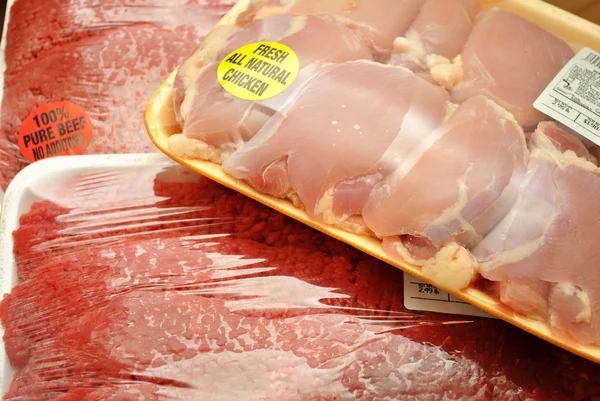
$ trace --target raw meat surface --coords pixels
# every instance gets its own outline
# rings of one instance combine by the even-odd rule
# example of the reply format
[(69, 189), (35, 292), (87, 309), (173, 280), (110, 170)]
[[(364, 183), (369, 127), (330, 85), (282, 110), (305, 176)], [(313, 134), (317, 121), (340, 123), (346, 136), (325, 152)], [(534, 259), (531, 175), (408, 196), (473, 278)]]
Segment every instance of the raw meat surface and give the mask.
[(266, 0), (264, 8), (258, 10), (257, 14), (258, 18), (273, 13), (288, 13), (292, 15), (319, 15), (332, 17), (344, 21), (351, 27), (356, 29), (367, 43), (371, 46), (378, 61), (386, 61), (390, 54), (394, 38), (404, 34), (419, 12), (424, 0), (329, 0)]
[[(541, 283), (533, 294), (547, 303), (548, 324), (558, 333), (569, 336), (584, 344), (600, 344), (600, 278), (594, 265), (600, 254), (594, 242), (600, 232), (600, 218), (594, 213), (596, 200), (600, 193), (600, 172), (596, 166), (571, 154), (538, 149), (533, 152), (526, 177), (521, 186), (519, 199), (505, 219), (494, 229), (474, 251), (481, 264), (481, 274), (489, 280), (500, 281), (523, 279)], [(543, 283), (548, 283), (550, 290), (544, 289)], [(529, 312), (520, 308), (518, 312)]]
[(509, 211), (516, 198), (520, 183), (523, 178), (528, 157), (524, 134), (511, 115), (483, 96), (477, 96), (463, 103), (447, 122), (423, 141), (388, 178), (375, 186), (363, 210), (363, 217), (368, 227), (382, 237), (403, 236), (407, 235), (419, 237), (437, 250), (451, 243), (455, 243), (468, 248), (475, 246)]
[(86, 153), (134, 153), (155, 151), (144, 128), (142, 115), (150, 96), (169, 74), (235, 2), (230, 0), (191, 1), (177, 0), (167, 3), (155, 0), (104, 0), (100, 1), (82, 0), (16, 0), (12, 7), (7, 31), (5, 80), (0, 133), (0, 188), (5, 189), (16, 173), (28, 164), (21, 154), (17, 145), (17, 135), (22, 122), (36, 107), (51, 101), (70, 101), (84, 108), (93, 121), (93, 139)]
[[(363, 61), (355, 61), (327, 67), (306, 86), (291, 105), (272, 119), (253, 139), (235, 153), (224, 164), (225, 170), (234, 177), (245, 180), (261, 192), (281, 197), (295, 194), (310, 216), (335, 224), (362, 210), (361, 200), (365, 201), (373, 185), (384, 176), (429, 133), (442, 122), (445, 115), (447, 94), (441, 89), (430, 84), (404, 69)], [(348, 97), (348, 88), (352, 88), (352, 95)]]
[[(240, 32), (244, 26), (232, 25), (219, 25), (214, 27), (206, 37), (188, 57), (178, 66), (172, 89), (174, 110), (178, 124), (183, 125), (184, 121), (181, 111), (181, 107), (186, 96), (186, 90), (190, 89), (195, 91), (194, 82), (199, 79), (200, 72), (207, 67), (226, 55), (232, 50), (245, 44), (232, 41), (233, 37), (241, 37)], [(253, 35), (254, 38), (258, 38), (261, 33), (261, 23), (246, 26), (246, 36)]]
[(525, 19), (505, 10), (495, 9), (478, 15), (474, 27), (459, 58), (454, 65), (442, 64), (433, 67), (431, 71), (433, 78), (450, 89), (453, 101), (461, 103), (475, 95), (486, 95), (513, 114), (526, 131), (532, 131), (540, 121), (544, 119), (544, 115), (533, 107), (533, 103), (562, 68), (575, 54), (566, 42)]
[[(112, 377), (133, 375), (164, 384), (182, 383), (179, 387), (171, 386), (164, 395), (180, 400), (194, 400), (216, 394), (212, 399), (226, 400), (242, 398), (255, 400), (270, 399), (331, 399), (337, 396), (343, 399), (365, 399), (402, 394), (408, 397), (429, 397), (455, 393), (466, 399), (484, 399), (486, 391), (481, 373), (477, 366), (458, 359), (456, 363), (463, 364), (456, 373), (452, 368), (437, 370), (435, 379), (440, 385), (430, 386), (435, 365), (447, 363), (448, 355), (435, 347), (428, 347), (391, 333), (376, 333), (381, 329), (343, 315), (306, 315), (298, 317), (265, 319), (232, 312), (225, 302), (215, 298), (172, 292), (153, 292), (134, 291), (64, 327), (55, 339), (33, 350), (32, 365), (42, 367), (45, 360), (63, 359), (64, 365), (77, 372), (87, 372), (92, 365), (97, 372)], [(24, 370), (14, 383), (29, 383), (10, 396), (61, 389), (61, 385), (67, 378), (71, 386), (88, 386), (95, 380), (84, 375), (72, 377), (69, 370), (58, 368), (49, 372), (43, 369)], [(463, 381), (462, 385), (447, 386), (451, 379), (457, 373), (476, 382)], [(401, 368), (419, 362), (420, 368), (404, 375)], [(376, 365), (380, 373), (370, 374)], [(385, 352), (390, 356), (386, 359), (380, 359)], [(117, 347), (106, 346), (112, 343), (121, 345)], [(217, 314), (218, 319), (206, 317)]]
[(397, 37), (394, 43), (394, 51), (390, 63), (408, 68), (416, 72), (426, 71), (430, 63), (439, 62), (436, 57), (442, 57), (449, 61), (459, 55), (472, 29), (475, 17), (480, 10), (480, 0), (427, 0), (423, 6), (418, 16), (404, 36)]
[[(28, 278), (16, 288), (30, 288), (30, 292), (15, 291), (10, 299), (2, 302), (2, 324), (30, 326), (38, 321), (26, 313), (7, 315), (7, 310), (35, 305), (54, 322), (28, 348), (32, 356), (14, 379), (7, 399), (79, 401), (180, 400), (215, 399), (276, 400), (391, 399), (422, 400), (592, 400), (600, 395), (600, 368), (498, 320), (474, 318), (470, 323), (453, 324), (466, 318), (407, 312), (402, 305), (402, 272), (291, 220), (247, 198), (176, 167), (156, 167), (142, 173), (95, 174), (70, 181), (59, 197), (48, 196), (73, 208), (38, 202), (21, 220), (21, 231), (35, 226), (39, 235), (15, 236), (19, 270), (25, 267)], [(97, 191), (116, 194), (119, 198), (103, 198), (106, 206), (87, 210), (81, 200)], [(121, 190), (122, 183), (136, 176), (142, 182), (130, 192)], [(97, 304), (83, 301), (88, 297), (105, 300)], [(70, 313), (59, 313), (71, 301)], [(49, 269), (62, 264), (63, 271)]]
[[(318, 72), (324, 64), (363, 59), (372, 60), (371, 53), (356, 34), (344, 25), (335, 21), (329, 21), (313, 16), (299, 16), (275, 15), (251, 23), (238, 31), (234, 31), (229, 38), (223, 39), (223, 27), (215, 33), (215, 41), (221, 50), (213, 58), (210, 54), (213, 48), (204, 45), (182, 65), (177, 75), (174, 87), (174, 101), (182, 122), (184, 137), (178, 135), (170, 137), (170, 148), (177, 154), (221, 163), (235, 150), (254, 136), (267, 120), (307, 81)], [(217, 79), (217, 69), (221, 60), (241, 46), (259, 41), (278, 42), (291, 48), (297, 54), (300, 64), (300, 71), (294, 83), (281, 94), (263, 101), (248, 101), (235, 97), (224, 90)], [(200, 149), (203, 145), (205, 150), (194, 154), (189, 149)], [(212, 63), (204, 60), (212, 58), (217, 60)]]
[[(55, 393), (51, 395), (55, 401), (138, 401), (142, 399), (146, 401), (156, 401), (160, 400), (159, 392), (161, 392), (161, 388), (158, 384), (141, 382), (133, 384), (108, 384), (101, 386), (97, 386), (70, 390), (68, 393)], [(29, 397), (27, 400), (38, 401)]]
[(564, 153), (568, 151), (572, 152), (579, 157), (591, 162), (597, 165), (597, 159), (592, 155), (588, 149), (580, 139), (563, 128), (554, 122), (541, 122), (538, 126), (535, 132), (531, 135), (530, 142), (530, 146), (535, 149), (542, 149)]
[(548, 314), (548, 298), (551, 285), (546, 282), (531, 278), (516, 278), (500, 282), (498, 285), (499, 289), (499, 299), (514, 310), (531, 317), (546, 321)]
[[(6, 350), (14, 365), (23, 366), (27, 361), (32, 344), (51, 338), (67, 322), (74, 320), (93, 309), (106, 305), (114, 296), (130, 291), (150, 287), (163, 290), (182, 288), (199, 290), (208, 283), (221, 279), (220, 286), (241, 292), (241, 284), (246, 283), (250, 292), (268, 291), (263, 296), (275, 297), (272, 301), (262, 298), (263, 306), (284, 301), (276, 299), (273, 291), (298, 292), (304, 288), (292, 280), (255, 278), (245, 281), (244, 276), (271, 276), (272, 266), (277, 266), (277, 273), (293, 275), (301, 257), (306, 265), (325, 263), (328, 267), (327, 271), (318, 270), (319, 280), (336, 275), (338, 280), (343, 280), (352, 267), (346, 260), (318, 252), (309, 253), (287, 246), (282, 246), (277, 253), (270, 247), (240, 238), (232, 241), (221, 233), (210, 233), (216, 227), (222, 228), (223, 224), (216, 219), (204, 227), (195, 228), (193, 236), (180, 237), (167, 234), (160, 239), (136, 238), (114, 243), (106, 243), (57, 257), (49, 258), (30, 275), (28, 279), (19, 283), (5, 302), (4, 320), (19, 323), (15, 326), (5, 323)], [(335, 304), (349, 306), (346, 298), (359, 296), (354, 289), (348, 288), (343, 297), (324, 289), (320, 291), (307, 285), (304, 290), (322, 298), (330, 298)], [(288, 298), (285, 304), (288, 309), (311, 306), (308, 299), (299, 298), (295, 306), (293, 298)], [(374, 309), (379, 305), (357, 302), (350, 306)], [(313, 283), (316, 279), (308, 275), (303, 279)], [(165, 266), (169, 266), (168, 275), (164, 275)], [(236, 259), (230, 255), (245, 255)], [(324, 307), (314, 304), (314, 308)], [(85, 259), (93, 262), (84, 263)]]

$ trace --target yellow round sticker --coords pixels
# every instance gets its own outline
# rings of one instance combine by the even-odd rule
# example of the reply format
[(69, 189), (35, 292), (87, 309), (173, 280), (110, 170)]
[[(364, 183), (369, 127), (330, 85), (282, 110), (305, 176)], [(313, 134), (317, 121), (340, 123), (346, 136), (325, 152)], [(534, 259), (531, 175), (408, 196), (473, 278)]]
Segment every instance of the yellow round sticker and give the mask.
[(241, 99), (255, 101), (269, 99), (281, 93), (289, 87), (297, 77), (300, 67), (298, 58), (295, 52), (287, 46), (274, 42), (256, 42), (239, 48), (224, 58), (218, 68), (218, 78), (220, 83), (227, 92)]

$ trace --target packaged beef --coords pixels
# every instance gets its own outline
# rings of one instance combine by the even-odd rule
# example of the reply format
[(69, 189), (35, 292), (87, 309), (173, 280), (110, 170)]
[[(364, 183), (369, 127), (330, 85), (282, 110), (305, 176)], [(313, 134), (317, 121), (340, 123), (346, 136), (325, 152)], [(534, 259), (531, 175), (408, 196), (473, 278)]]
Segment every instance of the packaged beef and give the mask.
[[(19, 220), (13, 234), (16, 284), (0, 305), (5, 347), (14, 376), (3, 400), (352, 400), (593, 400), (600, 397), (600, 366), (580, 358), (498, 320), (407, 311), (403, 306), (401, 271), (288, 218), (248, 198), (156, 156), (97, 162), (84, 157), (80, 164), (66, 168), (60, 160), (35, 163), (36, 186), (24, 184), (18, 200)], [(55, 184), (42, 189), (38, 184), (50, 180)]]
[[(593, 239), (600, 235), (599, 212), (594, 200), (600, 195), (599, 147), (538, 111), (532, 104), (575, 54), (575, 47), (524, 17), (477, 1), (373, 1), (368, 3), (344, 0), (248, 0), (209, 34), (205, 42), (175, 71), (172, 91), (174, 116), (180, 127), (167, 139), (170, 152), (184, 160), (206, 160), (220, 165), (232, 182), (243, 181), (259, 193), (289, 201), (314, 221), (379, 240), (388, 257), (417, 268), (433, 283), (451, 291), (480, 287), (514, 312), (543, 322), (555, 336), (577, 347), (583, 345), (600, 346), (600, 275), (595, 268), (599, 255)], [(235, 90), (262, 90), (261, 82), (276, 85), (271, 72), (284, 68), (275, 51), (298, 56), (297, 78), (279, 94), (252, 101)], [(218, 72), (224, 65), (232, 65), (229, 73)], [(339, 35), (319, 34), (337, 31)]]
[(236, 0), (194, 0), (190, 1), (122, 0), (77, 1), (73, 0), (15, 0), (9, 10), (5, 51), (6, 70), (4, 76), (0, 138), (0, 189), (4, 190), (17, 172), (30, 162), (22, 156), (18, 143), (18, 132), (25, 118), (38, 107), (50, 102), (68, 101), (82, 107), (91, 118), (93, 125), (92, 139), (85, 153), (138, 153), (155, 151), (143, 127), (143, 111), (152, 92), (189, 53), (230, 7)]

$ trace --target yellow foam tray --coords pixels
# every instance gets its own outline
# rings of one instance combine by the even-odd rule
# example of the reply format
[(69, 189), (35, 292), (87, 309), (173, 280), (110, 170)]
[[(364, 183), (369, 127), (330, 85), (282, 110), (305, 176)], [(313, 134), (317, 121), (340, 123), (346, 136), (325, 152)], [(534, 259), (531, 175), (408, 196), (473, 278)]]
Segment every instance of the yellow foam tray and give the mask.
[[(179, 158), (171, 152), (168, 145), (169, 136), (181, 130), (175, 118), (171, 91), (175, 75), (174, 71), (150, 99), (145, 115), (145, 124), (151, 140), (165, 154), (175, 161), (219, 183), (266, 205), (313, 228), (335, 238), (425, 281), (430, 282), (421, 272), (420, 268), (390, 258), (384, 253), (380, 241), (369, 237), (352, 234), (311, 220), (304, 211), (293, 206), (291, 202), (259, 193), (245, 183), (226, 174), (219, 165), (204, 161)], [(535, 23), (567, 41), (571, 44), (576, 52), (585, 46), (600, 52), (600, 27), (581, 18), (539, 0), (482, 0), (484, 10), (496, 7), (509, 10)], [(476, 289), (467, 289), (458, 292), (436, 285), (441, 289), (485, 311), (534, 335), (573, 353), (600, 364), (600, 346), (582, 346), (578, 343), (554, 336), (546, 324), (514, 313), (486, 294)], [(217, 25), (235, 24), (236, 17), (247, 8), (250, 0), (240, 0)]]

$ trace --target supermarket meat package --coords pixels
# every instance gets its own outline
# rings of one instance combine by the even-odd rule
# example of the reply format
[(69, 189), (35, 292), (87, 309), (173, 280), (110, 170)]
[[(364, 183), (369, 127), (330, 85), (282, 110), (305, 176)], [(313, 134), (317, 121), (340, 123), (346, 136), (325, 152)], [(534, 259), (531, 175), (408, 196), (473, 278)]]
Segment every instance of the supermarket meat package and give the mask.
[(0, 137), (0, 251), (1, 395), (3, 400), (155, 400), (307, 400), (600, 400), (600, 248), (595, 245), (600, 229), (600, 27), (539, 0), (16, 0), (8, 2), (1, 48), (3, 65)]

